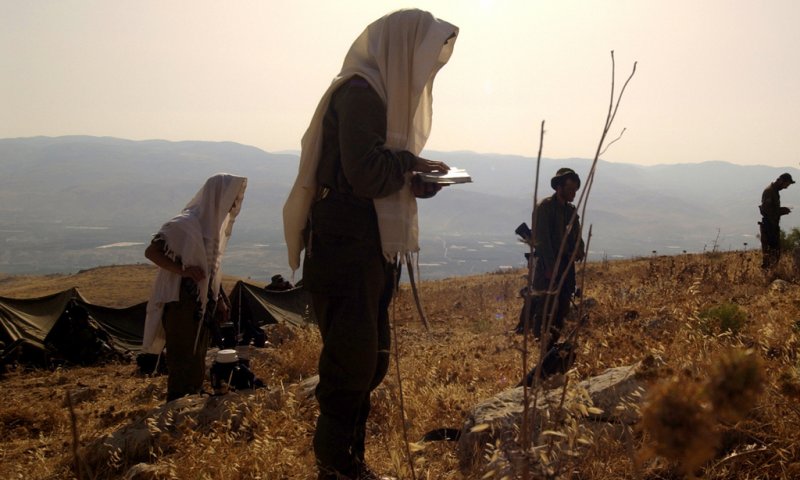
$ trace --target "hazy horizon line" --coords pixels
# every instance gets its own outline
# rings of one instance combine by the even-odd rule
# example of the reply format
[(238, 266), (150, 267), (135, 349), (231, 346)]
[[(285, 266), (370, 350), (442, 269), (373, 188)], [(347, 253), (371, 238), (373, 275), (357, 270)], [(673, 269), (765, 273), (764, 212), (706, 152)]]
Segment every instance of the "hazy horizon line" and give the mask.
[[(111, 135), (73, 134), (55, 135), (44, 135), (37, 135), (0, 138), (0, 141), (12, 140), (49, 139), (78, 138), (105, 139), (142, 143), (152, 142), (232, 144), (256, 149), (268, 154), (285, 155), (300, 155), (300, 149), (283, 149), (269, 150), (256, 145), (230, 140), (210, 140), (192, 139), (174, 140), (163, 138), (144, 138), (136, 139)], [(621, 165), (631, 165), (639, 167), (651, 167), (689, 165), (700, 165), (710, 163), (721, 163), (744, 167), (789, 168), (797, 169), (799, 167), (789, 166), (779, 166), (760, 163), (752, 164), (744, 164), (726, 160), (714, 159), (692, 162), (677, 161), (673, 163), (656, 163), (652, 164), (615, 161), (600, 157), (599, 161)], [(464, 149), (449, 150), (431, 149), (423, 152), (453, 154), (463, 153), (498, 157), (512, 157), (520, 159), (533, 159), (537, 157), (515, 153), (487, 152)], [(593, 161), (591, 157), (572, 156), (556, 157), (544, 156), (542, 160), (583, 161)]]

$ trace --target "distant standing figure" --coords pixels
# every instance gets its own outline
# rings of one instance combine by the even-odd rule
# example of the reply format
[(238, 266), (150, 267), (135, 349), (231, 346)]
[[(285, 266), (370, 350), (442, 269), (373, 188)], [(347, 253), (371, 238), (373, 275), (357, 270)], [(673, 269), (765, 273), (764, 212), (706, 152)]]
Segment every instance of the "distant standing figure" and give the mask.
[(148, 302), (142, 351), (159, 355), (166, 345), (167, 349), (166, 359), (168, 370), (167, 401), (200, 392), (205, 374), (205, 358), (209, 337), (208, 329), (203, 323), (206, 310), (213, 303), (226, 316), (228, 309), (227, 303), (220, 300), (222, 275), (221, 266), (222, 257), (231, 233), (234, 221), (240, 210), (247, 182), (247, 178), (226, 174), (216, 174), (206, 180), (203, 186), (181, 212), (163, 225), (145, 251), (145, 256), (159, 267)]
[[(559, 339), (576, 285), (574, 262), (570, 262), (573, 249), (578, 248), (575, 261), (583, 260), (584, 246), (580, 233), (580, 219), (572, 202), (581, 184), (579, 176), (570, 168), (560, 168), (551, 180), (551, 187), (556, 191), (553, 195), (540, 201), (535, 210), (535, 225), (534, 240), (536, 265), (533, 286), (538, 297), (535, 301), (533, 335), (538, 338), (547, 333), (542, 330), (547, 323), (547, 316), (555, 304), (555, 312), (550, 322), (549, 341), (546, 350), (550, 349)], [(547, 293), (553, 280), (553, 289), (557, 288), (561, 275), (567, 275), (560, 291), (556, 293)], [(567, 240), (559, 257), (559, 250), (565, 236)], [(576, 222), (569, 226), (574, 213)], [(545, 313), (545, 303), (548, 309)]]
[(762, 268), (772, 268), (779, 260), (781, 255), (780, 234), (780, 217), (789, 213), (790, 209), (781, 205), (779, 192), (795, 182), (789, 173), (783, 173), (763, 191), (762, 196), (761, 204), (759, 208), (762, 218), (759, 223), (760, 227), (760, 235), (762, 250)]
[(437, 185), (414, 181), (414, 172), (448, 171), (447, 164), (418, 157), (428, 137), (432, 121), (431, 92), (434, 77), (450, 56), (458, 29), (424, 11), (411, 9), (394, 12), (372, 23), (354, 42), (339, 73), (323, 97), (303, 138), (298, 178), (284, 207), (284, 224), (291, 269), (298, 269), (301, 251), (305, 248), (303, 287), (310, 292), (323, 344), (319, 362), (319, 382), (315, 392), (320, 410), (313, 442), (320, 480), (378, 478), (364, 462), (365, 442), (371, 394), (387, 374), (390, 346), (388, 309), (399, 273), (395, 261), (419, 250), (416, 198), (430, 198), (441, 188)]

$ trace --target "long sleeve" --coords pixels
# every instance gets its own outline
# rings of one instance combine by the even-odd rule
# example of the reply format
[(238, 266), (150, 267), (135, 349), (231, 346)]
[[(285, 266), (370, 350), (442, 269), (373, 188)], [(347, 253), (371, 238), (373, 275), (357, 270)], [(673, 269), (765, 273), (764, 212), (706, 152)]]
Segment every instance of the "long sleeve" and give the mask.
[(366, 198), (380, 198), (391, 194), (401, 189), (405, 182), (405, 174), (413, 167), (416, 157), (408, 151), (393, 151), (385, 147), (386, 135), (386, 108), (378, 95), (363, 79), (355, 78), (349, 82), (334, 96), (332, 108), (338, 122), (338, 141), (342, 172), (354, 195)]
[(765, 189), (762, 195), (761, 212), (764, 217), (773, 225), (778, 225), (780, 219), (781, 213), (780, 197), (774, 187), (771, 185)]
[[(535, 248), (537, 257), (541, 259), (546, 270), (550, 272), (554, 271), (560, 249), (575, 207), (568, 205), (559, 204), (555, 197), (550, 197), (541, 201), (536, 207), (535, 238)], [(576, 261), (583, 258), (585, 246), (580, 235), (580, 218), (576, 214), (576, 220), (569, 232), (562, 256), (562, 261), (558, 269), (566, 268), (566, 263), (571, 256), (573, 248), (578, 244), (578, 251), (576, 255)]]
[(553, 271), (557, 252), (560, 245), (554, 245), (553, 239), (554, 235), (554, 230), (557, 230), (553, 217), (554, 211), (550, 199), (545, 199), (538, 204), (536, 209), (535, 234), (535, 247), (536, 255), (542, 260), (547, 271)]

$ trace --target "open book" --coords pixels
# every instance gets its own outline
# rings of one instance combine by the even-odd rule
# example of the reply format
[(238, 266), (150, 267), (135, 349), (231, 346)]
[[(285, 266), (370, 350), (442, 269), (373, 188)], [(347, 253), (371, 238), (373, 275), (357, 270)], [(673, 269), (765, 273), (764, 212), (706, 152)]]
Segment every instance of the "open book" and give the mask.
[(471, 177), (465, 170), (458, 168), (451, 168), (448, 172), (442, 173), (417, 173), (422, 181), (428, 183), (436, 183), (444, 185), (464, 183), (471, 183), (472, 181)]

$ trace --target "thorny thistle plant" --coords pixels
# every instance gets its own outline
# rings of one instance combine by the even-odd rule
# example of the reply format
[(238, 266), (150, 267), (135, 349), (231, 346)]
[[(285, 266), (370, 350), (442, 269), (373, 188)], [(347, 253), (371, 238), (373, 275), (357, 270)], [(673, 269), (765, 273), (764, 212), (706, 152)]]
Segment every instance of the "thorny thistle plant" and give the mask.
[(754, 406), (763, 390), (764, 385), (763, 368), (761, 360), (753, 350), (741, 350), (731, 349), (723, 354), (714, 366), (706, 388), (715, 413), (721, 421), (735, 421), (745, 417)]
[(650, 449), (654, 453), (679, 464), (686, 474), (691, 474), (702, 465), (713, 457), (720, 437), (715, 427), (715, 419), (707, 404), (703, 402), (702, 388), (696, 383), (677, 378), (672, 378), (653, 389), (642, 411), (642, 428), (650, 437), (651, 445), (643, 451), (643, 456), (647, 458)]
[(800, 402), (800, 380), (794, 368), (790, 370), (786, 370), (781, 373), (778, 380), (779, 384), (780, 392), (794, 402)]
[(764, 377), (762, 362), (754, 351), (732, 349), (723, 353), (712, 367), (710, 375), (704, 385), (687, 379), (674, 377), (653, 389), (642, 411), (642, 428), (649, 435), (651, 444), (642, 451), (644, 458), (651, 452), (678, 463), (684, 472), (691, 476), (715, 455), (720, 439), (720, 422), (732, 422), (744, 418), (752, 409), (763, 391)]

